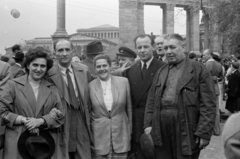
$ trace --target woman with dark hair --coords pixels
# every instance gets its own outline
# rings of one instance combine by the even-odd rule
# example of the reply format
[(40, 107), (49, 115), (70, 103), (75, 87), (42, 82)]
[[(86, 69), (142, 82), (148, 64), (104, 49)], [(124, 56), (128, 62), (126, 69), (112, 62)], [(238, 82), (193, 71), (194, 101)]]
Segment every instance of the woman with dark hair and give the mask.
[[(65, 114), (57, 88), (51, 83), (50, 83), (43, 78), (48, 70), (52, 67), (53, 61), (49, 57), (48, 52), (42, 48), (38, 48), (34, 49), (30, 49), (26, 55), (26, 60), (25, 67), (27, 74), (16, 79), (9, 80), (6, 87), (1, 94), (0, 99), (0, 115), (2, 119), (2, 123), (1, 124), (6, 126), (5, 133), (5, 140), (2, 159), (22, 159), (19, 153), (18, 147), (17, 147), (19, 138), (25, 130), (30, 131), (30, 134), (38, 134), (39, 129), (44, 129), (48, 131), (51, 135), (55, 141), (55, 150), (54, 154), (52, 158), (60, 159), (64, 158), (60, 146), (59, 140), (61, 136), (60, 128), (64, 121)], [(51, 116), (50, 113), (52, 109), (56, 109), (58, 112), (58, 118), (56, 119)]]

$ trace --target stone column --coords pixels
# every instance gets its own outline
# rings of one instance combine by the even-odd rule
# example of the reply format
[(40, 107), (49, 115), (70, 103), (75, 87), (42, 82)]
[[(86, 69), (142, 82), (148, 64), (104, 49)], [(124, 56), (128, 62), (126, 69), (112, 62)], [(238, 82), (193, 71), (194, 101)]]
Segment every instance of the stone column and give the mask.
[(186, 10), (187, 14), (187, 45), (189, 50), (185, 50), (188, 51), (199, 51), (200, 49), (200, 32), (199, 15), (199, 9), (197, 7), (193, 6), (194, 7), (189, 8)]
[(186, 49), (185, 49), (188, 53), (191, 49), (191, 40), (190, 25), (191, 24), (190, 11), (187, 9), (189, 8), (184, 8), (186, 12)]
[(139, 34), (144, 34), (145, 33), (144, 28), (144, 3), (138, 3), (138, 20)]
[(162, 30), (163, 34), (174, 33), (174, 9), (175, 5), (171, 4), (162, 4), (161, 7), (163, 11), (163, 15)]
[(57, 27), (55, 32), (54, 35), (52, 35), (53, 40), (64, 39), (68, 39), (68, 35), (65, 28), (65, 6), (66, 8), (65, 4), (65, 0), (57, 0)]
[(204, 14), (204, 50), (209, 49), (209, 23), (210, 17), (209, 19), (209, 14)]
[(134, 41), (133, 41), (136, 36), (139, 35), (139, 19), (140, 19), (138, 15), (140, 11), (139, 10), (138, 4), (138, 0), (119, 0), (119, 45), (122, 46), (126, 46), (132, 49), (134, 49)]
[(221, 53), (219, 52), (220, 50), (220, 42), (219, 44), (220, 39), (217, 31), (218, 29), (218, 25), (216, 23), (212, 22), (211, 21), (210, 28), (210, 33), (211, 31), (210, 40), (210, 48), (213, 52), (217, 52)]

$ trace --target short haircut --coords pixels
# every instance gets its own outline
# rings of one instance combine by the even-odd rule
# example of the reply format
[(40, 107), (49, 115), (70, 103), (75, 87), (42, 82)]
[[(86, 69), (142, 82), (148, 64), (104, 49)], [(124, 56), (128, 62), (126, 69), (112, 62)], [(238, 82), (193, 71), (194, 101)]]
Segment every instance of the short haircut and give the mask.
[[(214, 55), (212, 50), (208, 49), (207, 49), (203, 52), (207, 51), (207, 53), (213, 57)], [(217, 55), (216, 54), (216, 56), (217, 56)]]
[(183, 42), (184, 40), (182, 36), (178, 34), (174, 33), (170, 34), (168, 34), (164, 36), (165, 41), (166, 40), (175, 39), (180, 41)]
[(1, 61), (8, 62), (9, 61), (9, 57), (5, 56), (1, 56)]
[(145, 34), (140, 34), (142, 35), (138, 35), (138, 36), (134, 38), (134, 43), (136, 48), (136, 42), (138, 38), (144, 38), (148, 37), (150, 39), (151, 43), (152, 47), (153, 46), (155, 42), (154, 43), (154, 39), (151, 35)]
[(47, 69), (46, 73), (53, 65), (53, 61), (50, 56), (49, 53), (50, 52), (42, 47), (38, 47), (34, 49), (29, 49), (29, 50), (26, 55), (25, 57), (26, 57), (25, 63), (24, 66), (25, 64), (25, 69), (28, 74), (29, 74), (29, 70), (28, 67), (32, 61), (33, 61), (38, 58), (42, 58), (46, 59), (47, 65)]
[(17, 44), (12, 47), (12, 52), (15, 52), (17, 50), (21, 50), (20, 47), (20, 45), (17, 45)]
[(61, 40), (54, 41), (53, 44), (54, 51), (56, 52), (56, 46), (58, 42), (63, 41), (68, 41), (70, 44), (73, 51), (74, 47), (74, 46), (72, 42), (68, 40), (64, 39), (59, 39)]
[(158, 38), (163, 38), (167, 35), (166, 34), (162, 34), (162, 35), (155, 36), (154, 40)]
[(94, 69), (96, 65), (96, 61), (100, 59), (105, 59), (109, 65), (110, 67), (111, 65), (111, 60), (109, 56), (107, 55), (106, 55), (100, 54), (102, 55), (98, 55), (93, 59)]

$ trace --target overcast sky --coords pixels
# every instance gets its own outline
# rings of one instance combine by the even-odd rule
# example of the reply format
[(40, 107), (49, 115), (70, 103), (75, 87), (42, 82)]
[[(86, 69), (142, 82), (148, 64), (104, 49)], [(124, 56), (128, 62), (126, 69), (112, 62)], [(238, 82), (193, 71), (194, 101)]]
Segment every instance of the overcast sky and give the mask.
[[(49, 37), (55, 32), (56, 28), (56, 0), (0, 0), (0, 54), (5, 54), (5, 47), (10, 47), (17, 43), (22, 39), (27, 40), (33, 39), (37, 37)], [(118, 27), (119, 25), (119, 19), (118, 12), (119, 8), (118, 4), (119, 4), (118, 0), (66, 0), (66, 29), (68, 34), (74, 34), (78, 28), (88, 28), (97, 26), (107, 24)], [(160, 34), (162, 29), (162, 12), (159, 6), (145, 6), (144, 14), (145, 22), (145, 32), (148, 33)], [(176, 19), (175, 22), (175, 32), (182, 34), (186, 33), (186, 22), (185, 12), (181, 11), (179, 8), (175, 8)], [(21, 14), (19, 18), (15, 19), (10, 13), (12, 9), (17, 9)]]

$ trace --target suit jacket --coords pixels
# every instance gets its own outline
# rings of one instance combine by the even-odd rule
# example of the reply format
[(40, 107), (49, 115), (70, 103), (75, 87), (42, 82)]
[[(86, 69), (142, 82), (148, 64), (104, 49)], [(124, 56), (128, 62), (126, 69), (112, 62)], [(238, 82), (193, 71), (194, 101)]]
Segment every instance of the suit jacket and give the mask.
[(146, 74), (145, 79), (142, 80), (141, 73), (141, 64), (140, 60), (135, 63), (126, 73), (126, 77), (128, 78), (130, 85), (131, 95), (133, 106), (133, 140), (137, 142), (139, 142), (140, 138), (144, 131), (143, 127), (144, 117), (145, 107), (147, 99), (148, 92), (150, 88), (157, 70), (161, 68), (161, 67), (166, 64), (154, 58), (153, 59), (148, 68)]
[(220, 93), (220, 90), (218, 84), (217, 78), (223, 78), (222, 69), (222, 65), (214, 60), (212, 58), (210, 61), (206, 62), (206, 66), (207, 70), (211, 73), (213, 81), (214, 81), (215, 93), (217, 95), (221, 94)]
[(1, 61), (0, 62), (0, 93), (1, 95), (1, 90), (2, 92), (4, 86), (5, 86), (7, 82), (10, 78), (10, 67), (11, 67), (8, 63)]
[[(210, 140), (212, 133), (215, 121), (216, 109), (216, 97), (214, 93), (214, 86), (211, 75), (207, 70), (201, 63), (187, 59), (184, 63), (183, 73), (179, 79), (179, 82), (176, 88), (176, 95), (178, 95), (177, 102), (178, 111), (179, 115), (179, 122), (181, 129), (180, 131), (181, 135), (181, 139), (182, 153), (185, 155), (192, 155), (196, 150), (198, 151), (197, 145), (195, 140), (195, 136), (205, 139)], [(165, 85), (169, 72), (169, 65), (165, 65), (163, 68), (158, 71), (156, 75), (150, 90), (148, 96), (145, 113), (144, 122), (144, 128), (152, 127), (152, 131), (151, 134), (155, 145), (160, 146), (162, 145), (161, 126), (160, 121), (161, 99)]]
[(17, 78), (24, 75), (25, 73), (23, 69), (22, 70), (22, 66), (21, 68), (18, 64), (15, 63), (12, 67), (11, 65), (11, 79)]
[(87, 66), (88, 66), (88, 70), (92, 75), (96, 75), (96, 72), (93, 65), (93, 61), (92, 61), (89, 59), (86, 59), (80, 63), (83, 64)]
[(130, 89), (128, 81), (126, 78), (122, 77), (111, 76), (111, 86), (113, 99), (113, 103), (111, 112), (108, 111), (105, 105), (103, 97), (103, 92), (101, 84), (99, 79), (93, 80), (89, 85), (90, 99), (92, 104), (91, 115), (91, 127), (93, 138), (93, 151), (99, 155), (106, 155), (110, 152), (111, 146), (112, 141), (114, 152), (118, 153), (122, 153), (126, 152), (130, 150), (131, 131), (132, 117), (132, 106), (130, 94)]
[[(60, 93), (63, 105), (66, 109), (66, 114), (64, 126), (64, 135), (66, 135), (66, 139), (67, 147), (68, 147), (70, 124), (69, 118), (70, 120), (70, 100), (69, 96), (68, 89), (61, 74), (58, 64), (58, 62), (55, 62), (52, 68), (48, 71), (47, 75), (47, 79), (52, 82), (54, 83), (61, 93)], [(88, 135), (90, 136), (90, 126), (89, 107), (88, 109), (89, 103), (89, 98), (88, 83), (90, 78), (90, 74), (87, 72), (88, 68), (84, 65), (77, 63), (72, 62), (71, 64), (76, 81), (77, 88), (79, 89), (78, 92), (80, 92), (81, 97), (84, 109), (86, 125), (86, 127), (88, 131)], [(68, 148), (66, 148), (66, 153), (68, 153)]]
[[(63, 141), (61, 136), (60, 129), (56, 129), (62, 125), (64, 121), (65, 111), (62, 106), (60, 96), (58, 91), (56, 87), (51, 83), (45, 80), (42, 80), (39, 87), (39, 92), (37, 102), (36, 99), (30, 84), (29, 84), (27, 79), (28, 75), (26, 75), (19, 78), (11, 80), (8, 83), (0, 98), (0, 114), (3, 118), (2, 124), (6, 125), (5, 136), (5, 145), (4, 150), (3, 159), (22, 159), (18, 152), (17, 144), (20, 136), (27, 128), (23, 125), (15, 125), (14, 123), (17, 117), (21, 115), (25, 117), (44, 118), (46, 122), (46, 129), (48, 129), (55, 141), (56, 148), (53, 159), (63, 159), (65, 155), (64, 156), (61, 148), (63, 143), (60, 141)], [(56, 120), (51, 117), (49, 113), (54, 108), (59, 110), (63, 113), (63, 117)], [(51, 129), (57, 130), (53, 133), (52, 133)]]

